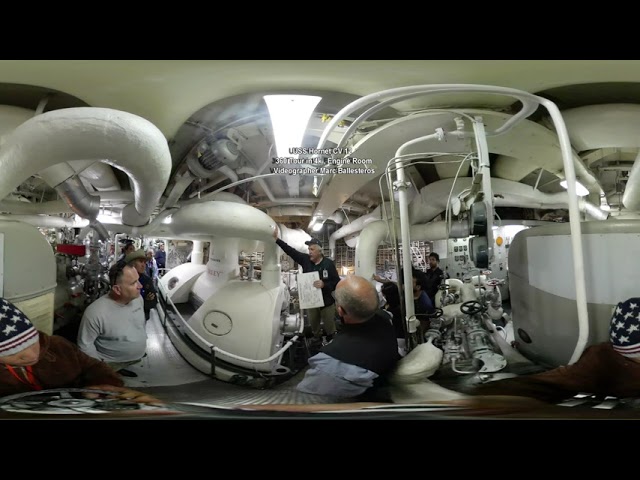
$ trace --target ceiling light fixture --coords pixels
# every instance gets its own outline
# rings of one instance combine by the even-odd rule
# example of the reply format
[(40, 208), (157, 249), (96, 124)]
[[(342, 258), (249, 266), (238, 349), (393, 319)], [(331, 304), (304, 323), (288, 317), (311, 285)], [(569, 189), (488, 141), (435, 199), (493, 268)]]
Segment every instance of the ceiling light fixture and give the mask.
[[(589, 195), (589, 192), (580, 182), (576, 181), (576, 194), (581, 197)], [(566, 189), (567, 189), (567, 182), (568, 181), (564, 180), (560, 182), (560, 186), (561, 186)]]
[(290, 148), (300, 148), (310, 118), (321, 98), (317, 96), (295, 95), (265, 95), (264, 98), (268, 108), (271, 120), (277, 155), (279, 157), (299, 158), (297, 153), (290, 153)]

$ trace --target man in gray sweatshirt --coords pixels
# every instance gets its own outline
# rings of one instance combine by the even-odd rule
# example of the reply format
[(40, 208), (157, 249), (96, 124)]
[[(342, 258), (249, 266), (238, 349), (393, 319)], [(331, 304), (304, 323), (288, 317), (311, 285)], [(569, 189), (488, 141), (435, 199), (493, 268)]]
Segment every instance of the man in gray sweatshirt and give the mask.
[(122, 262), (118, 262), (108, 271), (112, 290), (87, 307), (83, 315), (79, 330), (77, 342), (80, 349), (89, 356), (104, 361), (115, 370), (125, 376), (138, 376), (134, 373), (124, 368), (138, 362), (145, 355), (147, 337), (145, 326), (145, 319), (143, 307), (143, 300), (140, 293), (141, 286), (137, 269)]

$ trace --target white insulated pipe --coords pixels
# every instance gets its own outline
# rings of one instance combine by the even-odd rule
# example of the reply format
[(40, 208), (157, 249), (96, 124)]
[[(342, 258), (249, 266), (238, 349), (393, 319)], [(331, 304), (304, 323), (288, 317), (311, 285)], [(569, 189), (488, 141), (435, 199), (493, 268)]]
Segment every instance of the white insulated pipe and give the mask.
[[(368, 214), (359, 217), (336, 231), (330, 236), (329, 241), (330, 257), (335, 259), (335, 246), (337, 240), (361, 231), (367, 224), (383, 219), (381, 207), (379, 206)], [(387, 218), (391, 218), (389, 205), (386, 204)]]
[(431, 134), (426, 136), (420, 137), (404, 143), (399, 147), (394, 156), (396, 159), (393, 164), (396, 168), (397, 181), (393, 183), (397, 188), (399, 208), (402, 251), (402, 257), (403, 277), (402, 281), (405, 300), (405, 308), (407, 331), (410, 333), (415, 333), (417, 329), (417, 321), (414, 320), (415, 314), (415, 308), (413, 294), (413, 289), (409, 287), (413, 281), (410, 242), (410, 237), (409, 204), (407, 194), (407, 190), (411, 184), (406, 180), (403, 161), (399, 159), (409, 147), (417, 143), (439, 138), (439, 134)]
[(123, 211), (123, 223), (135, 226), (146, 224), (167, 184), (172, 168), (171, 158), (166, 139), (157, 127), (141, 117), (112, 109), (83, 107), (51, 111), (29, 119), (13, 131), (0, 151), (0, 169), (4, 173), (0, 178), (0, 199), (5, 198), (17, 186), (33, 175), (53, 165), (72, 160), (85, 160), (104, 161), (128, 174), (133, 182), (135, 194), (135, 205), (128, 205)]
[(216, 290), (231, 280), (239, 277), (238, 246), (238, 238), (215, 237), (212, 242), (210, 247), (209, 258), (205, 274), (208, 278), (209, 284), (215, 287)]
[(263, 212), (251, 206), (223, 201), (211, 201), (183, 206), (173, 214), (171, 223), (166, 225), (176, 236), (183, 237), (193, 235), (204, 235), (215, 236), (214, 243), (218, 237), (239, 238), (264, 241), (264, 261), (262, 271), (262, 283), (265, 288), (274, 288), (280, 286), (280, 267), (277, 261), (277, 247), (273, 238), (273, 232), (276, 227), (275, 221)]
[(568, 193), (572, 252), (576, 290), (576, 301), (578, 317), (578, 339), (573, 353), (568, 363), (572, 364), (578, 361), (586, 346), (589, 335), (589, 327), (584, 269), (584, 260), (579, 213), (579, 204), (576, 189), (576, 178), (574, 166), (572, 159), (572, 148), (565, 123), (561, 114), (556, 104), (542, 97), (537, 97), (540, 104), (546, 108), (552, 118), (559, 140), (563, 158), (565, 177), (567, 181)]
[(308, 233), (300, 229), (292, 229), (287, 227), (283, 224), (278, 224), (279, 232), (278, 238), (280, 239), (296, 250), (302, 253), (308, 253), (308, 246), (304, 243), (312, 238)]
[[(500, 127), (486, 135), (496, 135), (504, 133), (537, 110), (538, 105), (544, 106), (549, 113), (558, 136), (563, 159), (565, 177), (568, 185), (571, 240), (574, 265), (574, 276), (576, 284), (576, 299), (578, 315), (579, 338), (569, 364), (575, 363), (582, 354), (588, 338), (589, 330), (584, 273), (584, 260), (582, 247), (578, 200), (576, 193), (576, 176), (573, 161), (573, 152), (565, 123), (557, 106), (547, 99), (523, 91), (510, 88), (485, 85), (457, 84), (446, 84), (444, 85), (425, 85), (401, 87), (371, 94), (352, 102), (337, 113), (324, 130), (318, 143), (318, 149), (323, 148), (327, 139), (340, 122), (352, 113), (372, 103), (401, 97), (406, 100), (410, 95), (420, 95), (450, 93), (488, 93), (508, 96), (519, 100), (523, 106), (520, 111)], [(366, 119), (366, 115), (361, 115), (352, 124), (352, 129)], [(347, 140), (343, 138), (339, 145)]]
[(74, 218), (65, 218), (56, 216), (38, 215), (0, 215), (0, 219), (7, 220), (19, 221), (30, 224), (37, 227), (56, 228), (83, 228), (89, 226), (89, 220), (85, 219), (78, 222)]
[[(547, 194), (519, 182), (495, 178), (491, 178), (491, 184), (495, 206), (504, 206), (539, 209), (566, 208), (569, 202), (569, 192), (561, 192), (553, 194)], [(412, 224), (425, 223), (430, 221), (445, 210), (454, 179), (450, 178), (431, 183), (420, 190), (420, 194), (414, 198), (409, 207), (409, 217)], [(597, 219), (606, 219), (608, 214), (581, 198), (578, 202), (580, 210)], [(470, 188), (472, 179), (466, 177), (457, 179), (451, 195), (452, 199), (463, 191)]]
[(0, 211), (3, 212), (15, 214), (41, 214), (46, 215), (64, 213), (72, 213), (72, 208), (64, 201), (58, 200), (40, 203), (36, 203), (5, 200), (0, 202)]
[(205, 242), (201, 241), (195, 240), (193, 242), (193, 248), (191, 254), (191, 263), (199, 265), (203, 264), (204, 252), (203, 247)]
[(629, 175), (628, 179), (622, 198), (623, 205), (629, 210), (636, 211), (640, 210), (640, 152), (635, 160)]
[[(79, 175), (84, 178), (98, 191), (116, 191), (120, 190), (120, 185), (111, 167), (102, 162), (94, 162), (94, 163), (80, 171)], [(72, 168), (74, 166), (72, 162), (71, 164)]]

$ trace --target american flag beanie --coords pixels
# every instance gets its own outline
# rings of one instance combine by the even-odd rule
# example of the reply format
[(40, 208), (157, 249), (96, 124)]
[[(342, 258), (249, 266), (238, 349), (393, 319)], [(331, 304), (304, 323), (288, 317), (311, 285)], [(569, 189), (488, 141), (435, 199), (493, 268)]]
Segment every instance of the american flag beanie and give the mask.
[(0, 298), (0, 357), (8, 356), (16, 354), (39, 341), (39, 334), (31, 322), (22, 311), (21, 311), (10, 302), (3, 298)]
[(623, 302), (618, 303), (613, 313), (610, 326), (610, 341), (614, 350), (626, 357), (640, 357), (640, 298), (631, 298)]

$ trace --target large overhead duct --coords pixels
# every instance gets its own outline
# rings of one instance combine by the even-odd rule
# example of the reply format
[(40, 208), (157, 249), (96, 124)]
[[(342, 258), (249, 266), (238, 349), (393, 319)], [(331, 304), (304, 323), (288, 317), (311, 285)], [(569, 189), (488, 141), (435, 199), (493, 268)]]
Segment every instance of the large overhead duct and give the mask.
[(299, 216), (310, 217), (313, 210), (311, 206), (295, 206), (297, 205), (286, 206), (276, 206), (267, 208), (267, 214), (272, 217), (280, 217)]
[(10, 135), (0, 153), (0, 168), (3, 172), (0, 182), (0, 199), (4, 198), (18, 185), (31, 176), (53, 165), (72, 160), (84, 160), (103, 161), (122, 170), (131, 177), (135, 193), (135, 205), (129, 205), (123, 209), (123, 223), (138, 226), (146, 224), (167, 184), (172, 167), (171, 158), (166, 139), (155, 126), (143, 118), (124, 112), (101, 108), (71, 108), (48, 112), (37, 116), (23, 123)]
[(52, 228), (83, 228), (89, 226), (89, 220), (78, 221), (74, 218), (65, 218), (57, 216), (41, 215), (15, 215), (0, 215), (0, 220), (20, 221), (37, 227)]
[(50, 185), (54, 187), (59, 195), (69, 206), (76, 215), (89, 220), (91, 227), (94, 228), (101, 238), (106, 241), (108, 238), (108, 233), (104, 226), (97, 221), (97, 217), (100, 207), (100, 197), (89, 194), (84, 185), (71, 166), (65, 162), (49, 167), (41, 172), (41, 177)]
[[(546, 194), (518, 182), (492, 178), (492, 188), (495, 206), (545, 209), (566, 208), (568, 201), (568, 192)], [(454, 179), (445, 179), (428, 185), (422, 189), (419, 196), (415, 198), (409, 207), (410, 221), (414, 222), (419, 221), (426, 222), (430, 221), (444, 210)], [(361, 231), (355, 254), (356, 274), (369, 278), (375, 271), (375, 256), (379, 245), (388, 235), (388, 227), (385, 221), (368, 222)], [(445, 222), (411, 224), (410, 235), (411, 241), (427, 240), (431, 241), (465, 237), (469, 235), (466, 223), (452, 223), (452, 232), (448, 232)], [(595, 220), (607, 220), (608, 213), (581, 198), (579, 202), (580, 210)], [(451, 198), (470, 187), (472, 179), (463, 177), (457, 181)]]
[[(587, 106), (566, 110), (562, 112), (573, 147), (579, 151), (592, 150), (606, 148), (640, 148), (640, 137), (637, 126), (640, 122), (640, 105), (632, 104), (605, 104)], [(640, 160), (638, 155), (629, 176), (623, 197), (623, 205), (630, 210), (640, 210)]]
[[(561, 192), (553, 194), (547, 194), (521, 183), (492, 177), (491, 184), (495, 206), (541, 209), (567, 208), (568, 202), (568, 192)], [(411, 224), (425, 223), (430, 221), (445, 211), (450, 193), (452, 199), (465, 190), (470, 188), (473, 179), (466, 177), (457, 179), (447, 179), (434, 182), (421, 189), (420, 194), (416, 196), (409, 206), (409, 219)], [(595, 219), (602, 220), (606, 219), (608, 214), (586, 201), (579, 199), (579, 206), (581, 210)]]
[[(334, 175), (327, 187), (323, 187), (323, 195), (314, 212), (315, 217), (324, 218), (340, 207), (343, 202), (382, 173), (400, 145), (431, 132), (435, 132), (436, 128), (455, 129), (454, 118), (459, 114), (436, 111), (408, 116), (386, 124), (368, 135), (356, 144), (352, 153), (354, 157), (372, 159), (373, 164), (367, 165), (377, 173), (369, 175)], [(553, 173), (563, 175), (563, 162), (557, 135), (551, 130), (533, 121), (523, 120), (513, 126), (506, 134), (487, 137), (489, 153), (500, 155), (492, 166), (492, 175), (513, 180), (519, 180), (535, 169), (542, 167)], [(405, 153), (409, 154), (422, 152), (459, 153), (471, 153), (470, 139), (461, 139), (454, 137), (447, 137), (447, 142), (430, 140), (411, 146)], [(468, 114), (482, 117), (487, 131), (495, 130), (513, 118), (510, 114), (492, 111), (471, 109), (460, 110)], [(597, 180), (585, 167), (578, 156), (574, 155), (574, 165), (577, 177), (591, 193), (599, 193), (601, 188)]]
[(43, 214), (47, 215), (51, 214), (72, 213), (71, 207), (64, 200), (58, 200), (40, 203), (36, 203), (17, 201), (5, 200), (0, 202), (0, 212), (15, 214)]
[(6, 141), (8, 135), (16, 129), (20, 125), (33, 117), (35, 113), (34, 110), (8, 105), (0, 105), (0, 147), (2, 147)]
[(111, 167), (101, 162), (96, 162), (88, 167), (80, 171), (80, 177), (86, 179), (97, 191), (116, 191), (120, 190), (120, 186), (116, 177)]

